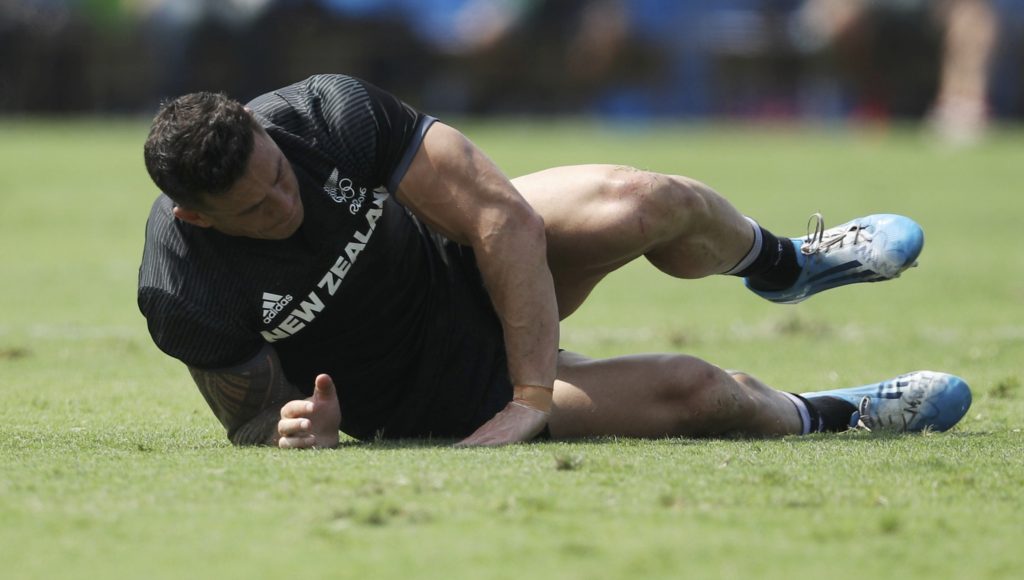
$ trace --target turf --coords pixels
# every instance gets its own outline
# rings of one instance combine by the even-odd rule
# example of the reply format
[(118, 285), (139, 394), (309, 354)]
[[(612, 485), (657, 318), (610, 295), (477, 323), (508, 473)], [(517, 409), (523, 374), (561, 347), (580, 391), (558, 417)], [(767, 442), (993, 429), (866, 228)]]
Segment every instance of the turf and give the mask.
[(452, 450), (448, 441), (346, 443), (338, 450), (307, 452), (231, 448), (181, 365), (157, 352), (133, 303), (145, 216), (154, 194), (140, 162), (146, 122), (0, 120), (0, 307), (0, 576), (15, 578), (243, 578), (247, 577), (494, 578), (785, 578), (839, 574), (866, 577), (1017, 577), (1024, 562), (1024, 435), (1024, 316), (1024, 263), (1019, 234), (1021, 129), (1005, 129), (975, 150), (947, 151), (911, 128), (864, 132), (847, 129), (676, 125), (603, 127), (583, 122), (459, 124), (511, 175), (568, 163), (611, 162), (691, 175), (715, 187), (779, 234), (800, 235), (808, 213), (821, 210), (832, 225), (869, 212), (912, 214), (925, 228), (927, 240), (920, 266), (895, 283), (839, 289), (790, 308), (755, 300), (734, 278), (673, 282), (642, 262), (610, 277), (563, 329), (563, 347), (600, 357), (644, 351), (686, 351), (794, 391), (857, 384), (924, 367), (964, 375), (975, 391), (974, 407), (954, 432), (907, 436), (860, 433), (760, 441), (611, 439), (472, 450)]

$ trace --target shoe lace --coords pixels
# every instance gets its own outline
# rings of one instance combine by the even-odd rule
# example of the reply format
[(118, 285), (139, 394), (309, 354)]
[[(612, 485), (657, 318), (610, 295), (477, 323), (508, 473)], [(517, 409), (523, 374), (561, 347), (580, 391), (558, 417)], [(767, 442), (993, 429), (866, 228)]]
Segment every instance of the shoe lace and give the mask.
[(864, 397), (856, 410), (851, 416), (849, 431), (862, 431), (871, 432), (872, 428), (870, 414), (870, 409), (871, 403), (870, 398)]
[(801, 247), (801, 252), (808, 256), (820, 253), (826, 253), (836, 246), (842, 248), (848, 241), (851, 246), (863, 241), (871, 241), (871, 236), (862, 226), (856, 223), (851, 223), (844, 229), (834, 228), (826, 231), (824, 217), (819, 211), (810, 216), (807, 226), (807, 235), (804, 243)]
[(858, 418), (857, 423), (849, 427), (849, 431), (871, 432), (872, 430), (869, 425), (865, 422), (863, 418)]

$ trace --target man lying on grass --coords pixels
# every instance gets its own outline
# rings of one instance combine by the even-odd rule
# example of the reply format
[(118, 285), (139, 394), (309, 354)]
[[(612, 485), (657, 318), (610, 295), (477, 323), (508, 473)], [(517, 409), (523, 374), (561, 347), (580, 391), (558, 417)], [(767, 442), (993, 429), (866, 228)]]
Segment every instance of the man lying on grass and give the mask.
[(452, 437), (467, 445), (496, 445), (547, 437), (558, 439), (606, 435), (638, 437), (801, 434), (859, 427), (948, 430), (965, 414), (971, 399), (967, 385), (956, 376), (923, 370), (864, 387), (799, 395), (776, 391), (745, 373), (730, 372), (691, 356), (664, 353), (597, 360), (558, 349), (559, 321), (571, 315), (608, 273), (641, 256), (670, 276), (689, 279), (718, 274), (739, 276), (754, 293), (773, 302), (796, 303), (820, 291), (847, 284), (888, 280), (915, 264), (924, 241), (920, 227), (907, 217), (874, 214), (827, 230), (818, 214), (807, 238), (781, 239), (743, 215), (709, 187), (690, 178), (606, 165), (558, 167), (510, 180), (462, 134), (363, 81), (340, 75), (319, 75), (256, 98), (245, 106), (216, 93), (189, 94), (166, 103), (157, 114), (144, 149), (147, 169), (161, 192), (149, 217), (137, 299), (156, 345), (184, 363), (232, 442), (296, 448), (336, 446), (341, 431), (357, 438)]

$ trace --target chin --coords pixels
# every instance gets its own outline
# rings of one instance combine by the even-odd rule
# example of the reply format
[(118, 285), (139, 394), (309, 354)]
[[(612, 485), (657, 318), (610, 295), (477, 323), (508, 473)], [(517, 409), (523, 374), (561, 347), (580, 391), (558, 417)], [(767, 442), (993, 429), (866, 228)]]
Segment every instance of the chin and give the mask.
[(302, 223), (302, 216), (300, 215), (297, 219), (286, 223), (277, 228), (267, 235), (268, 239), (284, 240), (290, 237), (296, 233)]

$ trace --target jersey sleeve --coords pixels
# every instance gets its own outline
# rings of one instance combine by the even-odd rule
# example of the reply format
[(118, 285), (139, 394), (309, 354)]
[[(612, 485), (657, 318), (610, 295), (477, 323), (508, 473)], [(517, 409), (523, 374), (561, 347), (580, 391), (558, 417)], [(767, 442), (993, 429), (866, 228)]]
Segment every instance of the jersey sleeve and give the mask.
[(428, 129), (435, 119), (421, 113), (391, 94), (365, 81), (344, 75), (318, 75), (255, 99), (248, 106), (272, 123), (290, 133), (316, 137), (319, 148), (336, 162), (358, 173), (364, 180), (377, 186), (385, 186), (394, 193), (419, 148)]
[(138, 300), (140, 309), (146, 318), (149, 331), (154, 342), (162, 351), (191, 367), (209, 370), (233, 366), (249, 360), (259, 352), (263, 344), (260, 339), (215, 319), (203, 310), (195, 307), (160, 289), (143, 287), (139, 289)]
[(381, 90), (370, 84), (364, 83), (364, 88), (370, 96), (370, 101), (373, 108), (377, 134), (381, 137), (377, 141), (376, 154), (384, 173), (379, 176), (390, 192), (396, 191), (401, 180), (404, 176), (420, 147), (428, 129), (436, 119), (420, 113), (391, 94)]
[(153, 341), (162, 351), (192, 367), (204, 369), (224, 368), (249, 360), (263, 347), (260, 335), (242, 324), (232, 304), (214, 301), (219, 295), (238, 296), (233, 288), (220, 288), (220, 293), (208, 285), (219, 281), (224, 284), (223, 276), (211, 276), (216, 268), (196, 266), (189, 258), (187, 246), (178, 234), (171, 213), (172, 202), (162, 195), (154, 204), (147, 225), (142, 262), (140, 266), (137, 299), (139, 309), (145, 317)]

